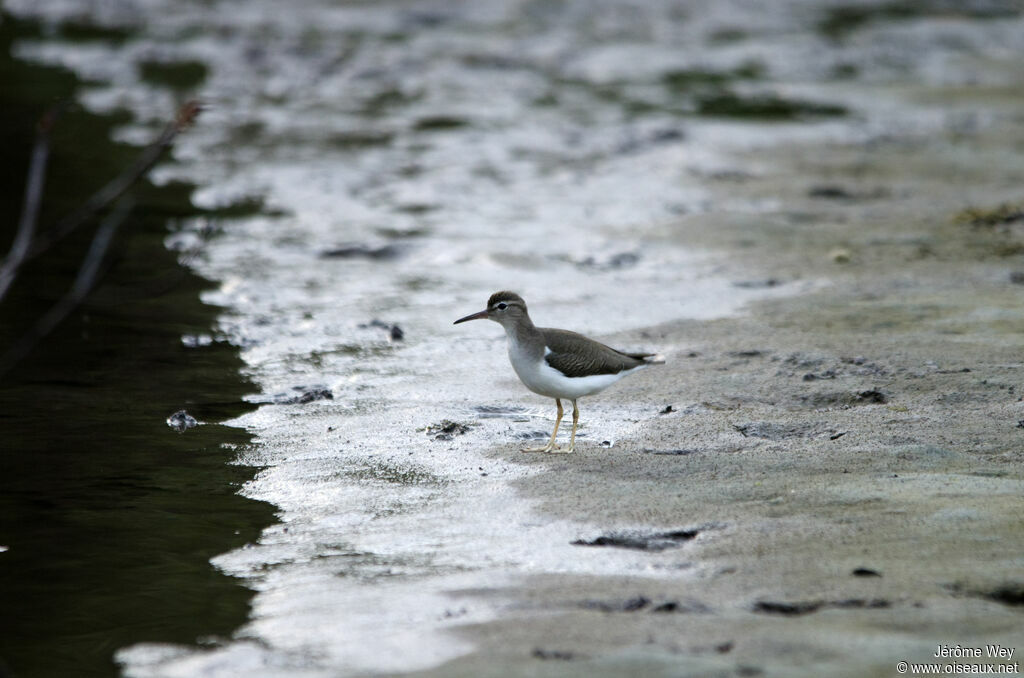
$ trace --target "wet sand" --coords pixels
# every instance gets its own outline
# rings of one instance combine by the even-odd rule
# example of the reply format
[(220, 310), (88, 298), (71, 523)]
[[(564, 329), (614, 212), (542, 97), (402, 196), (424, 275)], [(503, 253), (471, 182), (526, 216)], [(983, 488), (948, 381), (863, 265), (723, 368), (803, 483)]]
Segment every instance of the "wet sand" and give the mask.
[[(488, 455), (495, 460), (542, 470), (514, 482), (546, 517), (602, 526), (580, 540), (691, 530), (697, 535), (649, 553), (649, 569), (614, 577), (554, 573), (524, 576), (515, 585), (451, 592), (454, 607), (497, 606), (496, 620), (458, 626), (451, 632), (474, 645), (474, 652), (416, 676), (499, 676), (896, 675), (897, 661), (931, 662), (938, 645), (1020, 647), (1024, 592), (1024, 427), (1021, 284), (1024, 223), (1020, 220), (982, 226), (956, 216), (967, 207), (992, 208), (1021, 197), (1024, 168), (1006, 153), (1024, 141), (1008, 120), (972, 135), (955, 132), (842, 145), (790, 145), (736, 159), (746, 172), (718, 180), (723, 205), (770, 199), (778, 207), (756, 213), (728, 210), (685, 218), (667, 228), (663, 237), (712, 250), (739, 285), (767, 285), (802, 280), (817, 283), (811, 294), (759, 302), (737, 318), (669, 323), (605, 339), (612, 343), (653, 346), (668, 354), (668, 364), (627, 379), (589, 402), (646, 411), (633, 437), (601, 447), (601, 419), (587, 418), (588, 400), (581, 401), (584, 441), (571, 456), (522, 455), (513, 442), (499, 442)], [(579, 546), (578, 559), (603, 559), (614, 546)]]

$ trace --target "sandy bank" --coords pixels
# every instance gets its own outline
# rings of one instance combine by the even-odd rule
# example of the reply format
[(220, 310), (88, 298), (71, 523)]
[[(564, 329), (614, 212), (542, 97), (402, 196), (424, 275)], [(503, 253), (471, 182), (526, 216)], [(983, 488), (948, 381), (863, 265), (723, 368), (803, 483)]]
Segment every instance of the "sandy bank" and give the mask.
[[(746, 172), (719, 181), (724, 204), (772, 200), (778, 207), (753, 213), (727, 210), (684, 219), (666, 230), (665, 237), (714, 249), (738, 284), (768, 285), (805, 278), (829, 281), (814, 294), (761, 303), (741, 317), (704, 323), (678, 321), (615, 340), (656, 344), (671, 355), (668, 366), (647, 371), (602, 395), (603, 403), (641, 403), (650, 416), (635, 438), (600, 448), (600, 421), (583, 420), (592, 437), (572, 457), (521, 455), (511, 441), (491, 454), (512, 464), (541, 465), (545, 472), (518, 481), (518, 488), (552, 518), (582, 519), (604, 527), (580, 538), (695, 530), (696, 536), (651, 553), (651, 571), (613, 578), (553, 574), (526, 578), (516, 587), (452, 594), (464, 604), (499, 600), (506, 613), (496, 621), (458, 629), (477, 651), (419, 676), (894, 675), (898, 660), (929, 662), (939, 644), (1019, 646), (1024, 596), (1024, 428), (1021, 287), (1016, 272), (1024, 271), (1023, 223), (972, 224), (955, 216), (970, 206), (993, 207), (1020, 196), (1024, 167), (1004, 150), (1024, 141), (1010, 123), (978, 134), (896, 139), (859, 146), (790, 147), (741, 159)], [(599, 558), (612, 546), (579, 546), (579, 558)]]

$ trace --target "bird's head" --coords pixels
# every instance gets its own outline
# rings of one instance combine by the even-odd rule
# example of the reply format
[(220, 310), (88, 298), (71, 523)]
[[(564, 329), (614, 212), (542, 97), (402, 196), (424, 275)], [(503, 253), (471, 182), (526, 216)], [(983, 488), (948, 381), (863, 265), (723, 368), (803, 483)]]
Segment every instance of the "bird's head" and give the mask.
[(453, 322), (457, 324), (471, 320), (482, 319), (492, 320), (507, 327), (516, 323), (523, 317), (528, 315), (525, 301), (518, 294), (508, 291), (501, 291), (492, 294), (487, 303), (487, 308), (482, 311), (468, 315)]

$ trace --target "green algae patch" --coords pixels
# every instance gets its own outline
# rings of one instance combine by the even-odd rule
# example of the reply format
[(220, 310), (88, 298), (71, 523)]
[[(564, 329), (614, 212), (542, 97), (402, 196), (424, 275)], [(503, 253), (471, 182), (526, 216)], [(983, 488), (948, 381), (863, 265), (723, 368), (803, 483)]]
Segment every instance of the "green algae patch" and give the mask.
[(700, 115), (716, 117), (745, 118), (781, 121), (796, 120), (811, 117), (831, 117), (847, 115), (848, 110), (842, 105), (784, 98), (771, 94), (761, 94), (745, 96), (730, 92), (719, 92), (697, 97), (697, 111)]
[(824, 12), (817, 26), (819, 32), (832, 40), (841, 40), (854, 31), (874, 23), (904, 21), (925, 17), (935, 17), (983, 20), (1015, 17), (1020, 15), (1019, 4), (1006, 2), (948, 2), (937, 0), (926, 2), (911, 1), (883, 3), (875, 5), (841, 5), (830, 8)]
[(953, 218), (955, 223), (964, 224), (974, 227), (996, 227), (1024, 220), (1024, 204), (1003, 203), (994, 207), (969, 207), (956, 214)]
[(441, 115), (430, 116), (419, 119), (414, 125), (415, 131), (442, 131), (458, 129), (468, 125), (469, 121), (464, 118), (453, 116)]
[(739, 79), (759, 79), (764, 77), (766, 69), (762, 62), (750, 61), (732, 70), (718, 71), (698, 68), (694, 69), (677, 69), (666, 72), (661, 78), (661, 83), (674, 92), (679, 93), (690, 92), (696, 89), (712, 86), (721, 86)]

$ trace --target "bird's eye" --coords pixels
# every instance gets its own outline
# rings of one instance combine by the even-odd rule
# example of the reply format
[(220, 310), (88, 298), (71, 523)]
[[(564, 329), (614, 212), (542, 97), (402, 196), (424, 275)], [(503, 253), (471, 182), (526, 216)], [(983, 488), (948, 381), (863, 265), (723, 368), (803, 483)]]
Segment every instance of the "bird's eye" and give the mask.
[(504, 310), (507, 308), (507, 304), (503, 302), (497, 304), (497, 308), (500, 310)]

